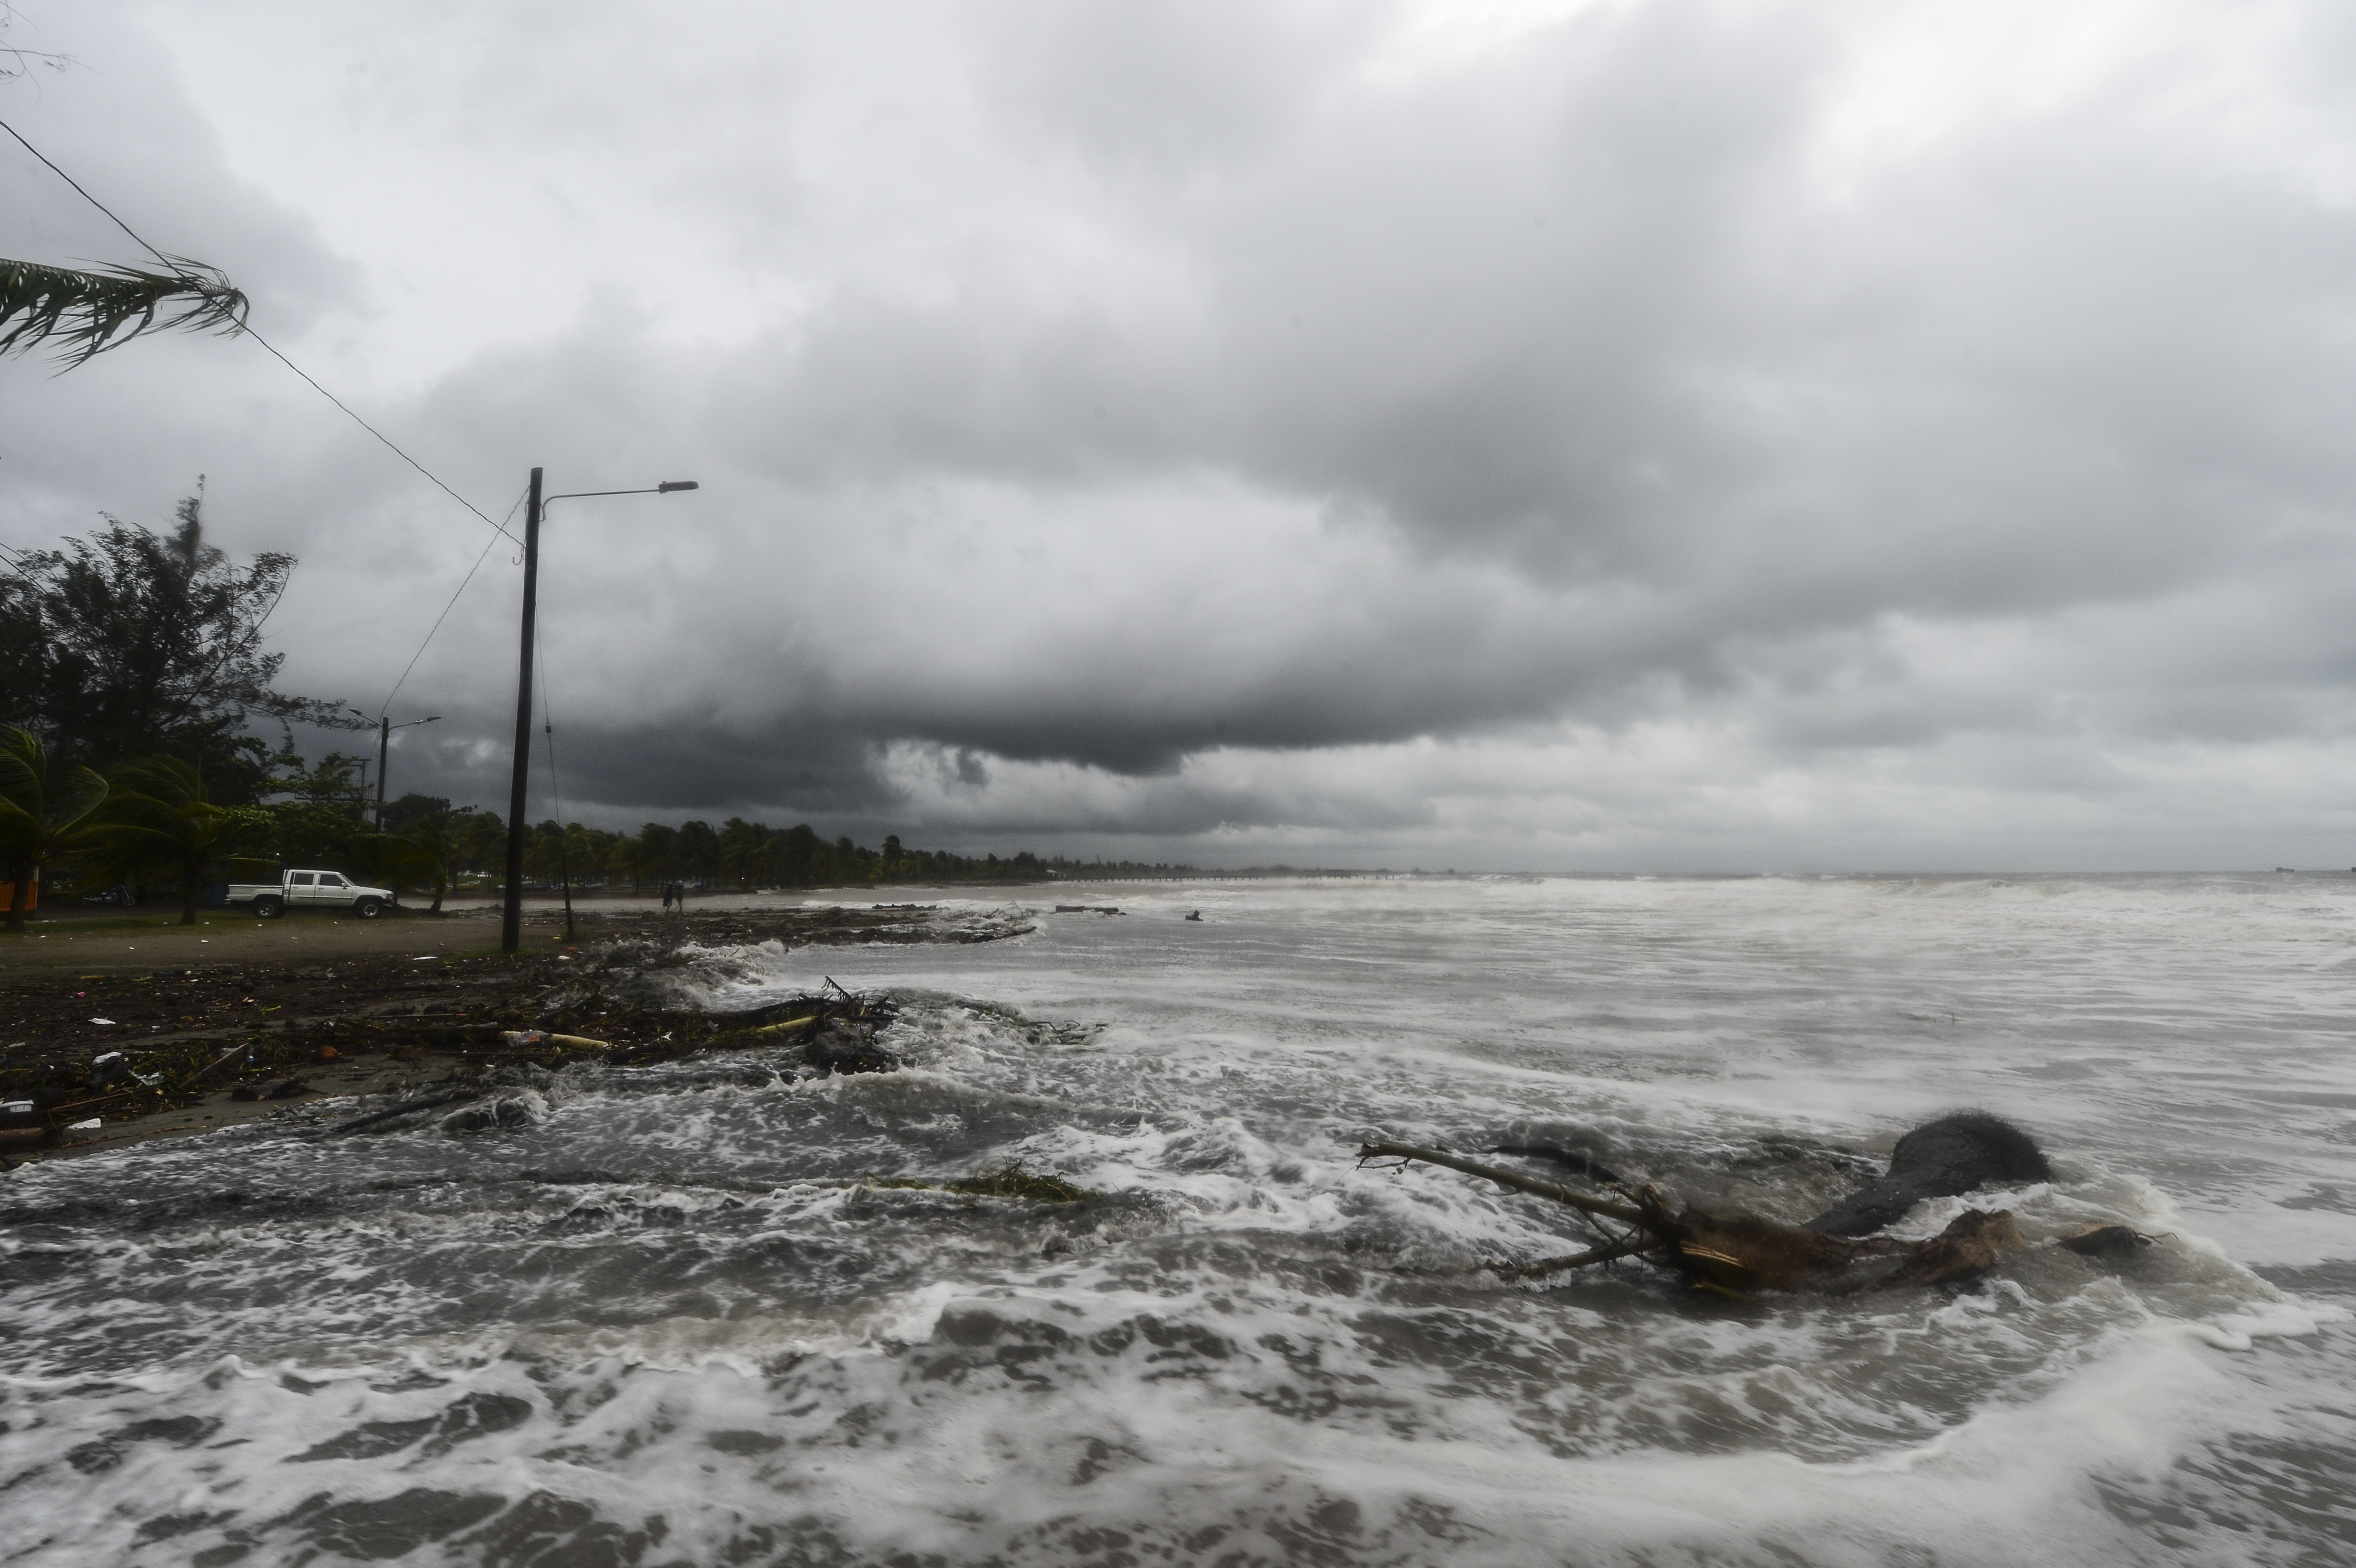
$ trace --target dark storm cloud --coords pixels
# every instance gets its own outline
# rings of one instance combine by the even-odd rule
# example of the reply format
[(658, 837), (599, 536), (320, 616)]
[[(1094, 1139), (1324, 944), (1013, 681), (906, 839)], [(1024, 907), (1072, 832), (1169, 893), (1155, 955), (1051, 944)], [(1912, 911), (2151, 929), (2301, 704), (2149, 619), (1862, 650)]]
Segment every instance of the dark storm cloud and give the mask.
[[(563, 489), (695, 475), (699, 497), (560, 505), (549, 527), (547, 664), (583, 810), (932, 822), (952, 830), (1577, 837), (1617, 822), (1623, 843), (1826, 811), (1844, 822), (1944, 812), (1947, 788), (2019, 795), (1987, 820), (2040, 821), (2039, 790), (2178, 789), (2211, 748), (2339, 746), (2356, 724), (2333, 585), (2347, 576), (2356, 134), (2346, 122), (2351, 30), (2324, 8), (2290, 6), (2263, 29), (2200, 5), (2074, 47), (2029, 15), (1658, 3), (1568, 6), (1543, 26), (1478, 8), (1283, 5), (742, 11), (641, 40), (626, 12), (583, 7), (554, 66), (484, 100), (533, 12), (448, 12), (447, 61), (370, 23), (312, 44), (338, 69), (333, 134), (356, 156), (414, 137), (382, 188), (449, 232), (412, 250), (406, 207), (318, 197), (364, 244), (337, 261), (291, 205), (254, 199), (170, 92), (144, 99), (153, 134), (188, 145), (177, 199), (101, 136), (68, 144), (159, 222), (250, 263), (292, 324), (363, 296), (399, 318), (346, 362), (385, 390), (370, 406), (498, 515), (533, 460)], [(482, 538), (327, 410), (278, 400), (245, 371), (200, 392), (182, 344), (9, 403), (11, 429), (58, 452), (10, 516), (59, 518), (117, 396), (166, 435), (115, 478), (160, 516), (179, 467), (214, 472), (223, 521), (307, 559), (282, 630), (303, 683), (374, 704)], [(412, 764), (442, 791), (499, 802), (515, 572), (500, 549), (406, 690), (449, 717)], [(455, 319), (462, 346), (402, 358)], [(478, 220), (538, 199), (531, 222)]]

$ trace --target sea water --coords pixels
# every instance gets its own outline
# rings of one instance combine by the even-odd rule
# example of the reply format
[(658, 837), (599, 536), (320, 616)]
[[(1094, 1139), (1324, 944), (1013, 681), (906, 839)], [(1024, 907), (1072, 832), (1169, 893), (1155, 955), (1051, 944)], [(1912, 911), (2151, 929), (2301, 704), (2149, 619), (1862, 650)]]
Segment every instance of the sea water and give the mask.
[[(1436, 878), (1092, 886), (1122, 914), (1039, 912), (1033, 933), (984, 946), (717, 950), (662, 975), (706, 1006), (742, 1007), (833, 979), (896, 994), (898, 1074), (802, 1080), (778, 1052), (566, 1073), (512, 1091), (517, 1124), (460, 1132), (425, 1117), (337, 1137), (322, 1110), (175, 1144), (37, 1165), (0, 1179), (0, 1563), (2330, 1563), (2356, 1552), (2356, 1067), (2351, 1059), (2356, 877)], [(1677, 1197), (1800, 1219), (1860, 1183), (1908, 1125), (1962, 1105), (2004, 1113), (2041, 1140), (2059, 1178), (1968, 1200), (2013, 1209), (2028, 1244), (1972, 1287), (1726, 1300), (1634, 1263), (1513, 1283), (1479, 1266), (1576, 1251), (1586, 1239), (1567, 1211), (1445, 1170), (1362, 1167), (1360, 1142), (1570, 1144)], [(1104, 1194), (1066, 1206), (884, 1184), (968, 1176), (1019, 1160)], [(2096, 1219), (2158, 1238), (2122, 1262), (2083, 1260), (2050, 1240)], [(1904, 1233), (1932, 1234), (1964, 1203), (1918, 1208)]]

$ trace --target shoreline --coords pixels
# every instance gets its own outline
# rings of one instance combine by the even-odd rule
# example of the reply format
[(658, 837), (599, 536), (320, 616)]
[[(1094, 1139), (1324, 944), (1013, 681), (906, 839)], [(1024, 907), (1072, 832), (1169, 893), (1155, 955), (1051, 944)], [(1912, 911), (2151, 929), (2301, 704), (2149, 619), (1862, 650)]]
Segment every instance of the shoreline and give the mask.
[[(552, 1066), (584, 1053), (579, 1045), (508, 1043), (509, 1033), (538, 1031), (607, 1041), (614, 1059), (648, 1060), (752, 1042), (723, 1015), (640, 1006), (603, 995), (641, 966), (602, 961), (619, 944), (636, 950), (782, 941), (787, 948), (859, 943), (962, 943), (1001, 939), (1032, 929), (1015, 918), (980, 927), (946, 918), (934, 905), (746, 901), (737, 908), (701, 908), (666, 916), (659, 907), (576, 908), (577, 940), (564, 942), (562, 908), (527, 907), (522, 951), (500, 953), (497, 907), (359, 919), (312, 911), (265, 923), (249, 918), (169, 929), (94, 918), (70, 941), (0, 941), (0, 1101), (33, 1102), (36, 1112), (0, 1122), (0, 1168), (232, 1127), (323, 1102), (475, 1080), (501, 1066)], [(236, 1099), (234, 1094), (292, 1079), (304, 1087), (287, 1099)], [(585, 990), (598, 1004), (563, 1000)], [(120, 1068), (93, 1065), (120, 1051)], [(56, 1141), (31, 1145), (30, 1131)], [(73, 1129), (94, 1115), (99, 1129)]]

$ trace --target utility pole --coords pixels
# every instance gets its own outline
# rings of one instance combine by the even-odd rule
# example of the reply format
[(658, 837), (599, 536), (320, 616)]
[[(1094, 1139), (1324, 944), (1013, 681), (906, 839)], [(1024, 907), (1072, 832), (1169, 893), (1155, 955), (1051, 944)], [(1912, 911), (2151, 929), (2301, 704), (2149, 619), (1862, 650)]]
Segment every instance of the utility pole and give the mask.
[[(629, 494), (664, 494), (699, 489), (698, 481), (663, 481), (655, 487), (543, 495), (543, 468), (534, 467), (530, 473), (526, 520), (524, 576), (519, 671), (502, 929), (502, 951), (519, 951), (522, 884), (528, 798), (528, 773), (532, 710), (531, 697), (540, 532), (545, 507), (552, 499)], [(569, 940), (572, 936), (569, 860), (564, 861)], [(560, 854), (564, 854), (560, 823)]]
[[(391, 725), (388, 714), (380, 714), (377, 722), (380, 732), (380, 740), (375, 809), (375, 829), (380, 833), (383, 830), (389, 753), (389, 737), (391, 729), (410, 727), (437, 722), (441, 715), (434, 715), (399, 725)], [(364, 757), (359, 762), (361, 774), (360, 802), (365, 805), (367, 794), (367, 763)], [(348, 712), (366, 720), (367, 714), (356, 708), (347, 708)]]
[(385, 779), (389, 751), (390, 716), (380, 715), (380, 751), (374, 826), (379, 832), (382, 832), (385, 801)]
[(501, 948), (506, 952), (519, 951), (520, 940), (521, 898), (528, 794), (539, 539), (542, 507), (543, 469), (538, 467), (531, 468), (525, 521), (525, 553), (517, 715), (506, 864)]

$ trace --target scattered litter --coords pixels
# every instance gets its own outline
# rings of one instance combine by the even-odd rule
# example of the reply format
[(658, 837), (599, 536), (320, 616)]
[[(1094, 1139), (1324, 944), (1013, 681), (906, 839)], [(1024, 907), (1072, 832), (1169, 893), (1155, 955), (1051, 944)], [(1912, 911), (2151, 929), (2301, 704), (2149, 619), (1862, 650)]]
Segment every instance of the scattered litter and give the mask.
[(501, 1037), (503, 1043), (511, 1047), (528, 1047), (545, 1045), (579, 1049), (611, 1049), (611, 1042), (574, 1035), (531, 1030), (502, 1031)]
[(91, 1024), (101, 1026), (114, 1026), (117, 1022), (111, 1018), (100, 1016), (93, 1016), (88, 1021)]
[(102, 1118), (93, 1117), (86, 1120), (69, 1124), (67, 1131), (91, 1131), (100, 1129), (102, 1125)]
[(28, 1100), (0, 1102), (0, 1115), (14, 1116), (28, 1116), (34, 1113), (36, 1106), (34, 1101)]

